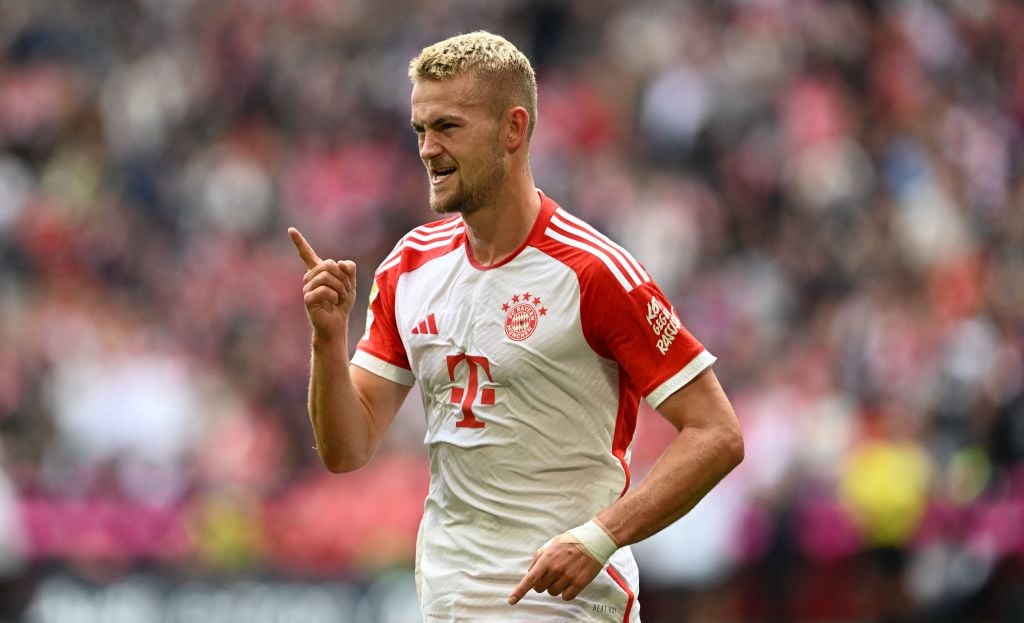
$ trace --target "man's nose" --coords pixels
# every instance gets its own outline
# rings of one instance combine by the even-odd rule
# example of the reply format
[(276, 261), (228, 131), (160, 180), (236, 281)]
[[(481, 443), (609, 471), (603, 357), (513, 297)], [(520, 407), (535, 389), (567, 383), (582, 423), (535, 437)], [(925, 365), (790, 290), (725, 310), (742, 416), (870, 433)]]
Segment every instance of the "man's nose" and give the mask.
[(442, 148), (436, 139), (434, 133), (428, 131), (424, 133), (420, 146), (420, 155), (422, 160), (427, 161), (441, 154), (443, 150)]

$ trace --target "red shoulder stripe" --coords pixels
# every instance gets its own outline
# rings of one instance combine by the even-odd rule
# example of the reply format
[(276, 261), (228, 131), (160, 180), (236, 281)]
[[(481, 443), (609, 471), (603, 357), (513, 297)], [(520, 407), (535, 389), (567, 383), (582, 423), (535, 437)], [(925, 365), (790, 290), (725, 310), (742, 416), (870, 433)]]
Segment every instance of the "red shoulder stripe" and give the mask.
[(455, 248), (461, 246), (464, 236), (464, 227), (460, 225), (454, 228), (443, 237), (424, 242), (408, 237), (403, 239), (377, 270), (377, 275), (400, 265), (404, 265), (403, 271), (414, 270), (428, 261), (446, 254)]
[(630, 253), (591, 225), (560, 208), (557, 213), (558, 217), (584, 231), (594, 238), (595, 243), (612, 253), (621, 261), (628, 264), (642, 282), (650, 282), (651, 279), (642, 266)]
[(553, 219), (545, 231), (546, 236), (563, 244), (583, 251), (593, 256), (603, 263), (618, 282), (627, 292), (632, 290), (640, 283), (636, 280), (630, 280), (624, 273), (624, 267), (611, 256), (599, 247), (574, 233), (558, 226)]

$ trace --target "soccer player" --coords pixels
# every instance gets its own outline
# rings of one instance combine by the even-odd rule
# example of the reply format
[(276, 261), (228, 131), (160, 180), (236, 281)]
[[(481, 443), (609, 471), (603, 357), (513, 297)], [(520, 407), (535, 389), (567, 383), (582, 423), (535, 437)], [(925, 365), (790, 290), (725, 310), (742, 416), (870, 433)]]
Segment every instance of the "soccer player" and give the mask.
[[(295, 228), (288, 230), (305, 266), (304, 301), (312, 327), (312, 364), (308, 407), (321, 460), (334, 473), (357, 469), (369, 461), (413, 383), (419, 382), (425, 411), (431, 481), (418, 538), (416, 564), (418, 592), (425, 622), (639, 621), (638, 571), (629, 546), (678, 520), (743, 458), (743, 443), (735, 415), (711, 368), (715, 359), (682, 325), (673, 308), (639, 262), (618, 245), (535, 189), (527, 153), (537, 115), (535, 74), (527, 58), (507, 40), (483, 31), (447, 39), (424, 49), (410, 64), (412, 125), (428, 177), (431, 209), (447, 218), (415, 229), (402, 238), (376, 270), (364, 334), (350, 362), (347, 350), (348, 317), (356, 294), (356, 267), (352, 261), (322, 260)], [(679, 430), (648, 476), (630, 490), (629, 455), (641, 397)]]

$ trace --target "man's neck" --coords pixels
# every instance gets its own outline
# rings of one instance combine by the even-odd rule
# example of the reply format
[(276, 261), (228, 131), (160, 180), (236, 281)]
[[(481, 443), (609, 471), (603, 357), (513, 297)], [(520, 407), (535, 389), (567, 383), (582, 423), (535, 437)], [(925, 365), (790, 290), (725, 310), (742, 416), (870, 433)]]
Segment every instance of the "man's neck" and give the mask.
[(481, 265), (487, 266), (499, 263), (516, 251), (526, 240), (540, 211), (541, 203), (540, 197), (533, 184), (532, 175), (520, 183), (507, 186), (505, 192), (495, 200), (492, 205), (472, 213), (462, 215), (466, 226), (470, 252), (474, 261)]

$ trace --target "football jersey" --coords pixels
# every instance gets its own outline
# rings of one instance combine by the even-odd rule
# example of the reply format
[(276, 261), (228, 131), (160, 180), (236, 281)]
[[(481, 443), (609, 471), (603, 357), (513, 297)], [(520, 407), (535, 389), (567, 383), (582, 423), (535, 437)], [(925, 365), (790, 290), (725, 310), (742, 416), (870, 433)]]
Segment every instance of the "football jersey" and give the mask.
[(633, 256), (542, 194), (540, 212), (523, 246), (500, 263), (482, 267), (471, 258), (461, 216), (421, 226), (403, 237), (375, 273), (365, 332), (351, 363), (400, 384), (420, 384), (427, 427), (426, 437), (431, 477), (417, 544), (417, 585), (425, 621), (593, 621), (638, 622), (638, 569), (629, 547), (619, 549), (595, 580), (572, 602), (531, 590), (516, 606), (507, 605), (507, 597), (527, 571), (534, 552), (553, 537), (587, 521), (626, 492), (630, 483), (629, 460), (640, 398), (656, 407), (716, 360), (685, 329), (664, 295)]

